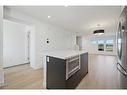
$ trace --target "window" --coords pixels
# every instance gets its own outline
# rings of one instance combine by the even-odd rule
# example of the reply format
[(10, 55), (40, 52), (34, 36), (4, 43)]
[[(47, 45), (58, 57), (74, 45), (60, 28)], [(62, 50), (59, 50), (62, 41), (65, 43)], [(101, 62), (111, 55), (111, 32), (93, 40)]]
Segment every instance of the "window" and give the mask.
[(112, 52), (113, 50), (113, 40), (106, 40), (106, 51), (108, 52)]
[(99, 40), (98, 43), (98, 51), (104, 51), (104, 40)]
[[(114, 40), (112, 39), (107, 39), (109, 40), (103, 39), (105, 40), (91, 40), (91, 44), (99, 46), (98, 47), (98, 51), (104, 51), (109, 52), (113, 52), (113, 46)], [(121, 41), (122, 40), (119, 40), (119, 44)]]
[(113, 40), (106, 40), (106, 44), (113, 44)]
[(99, 39), (98, 44), (104, 44), (104, 40), (100, 40)]
[(97, 41), (94, 40), (90, 42), (93, 44), (97, 44)]

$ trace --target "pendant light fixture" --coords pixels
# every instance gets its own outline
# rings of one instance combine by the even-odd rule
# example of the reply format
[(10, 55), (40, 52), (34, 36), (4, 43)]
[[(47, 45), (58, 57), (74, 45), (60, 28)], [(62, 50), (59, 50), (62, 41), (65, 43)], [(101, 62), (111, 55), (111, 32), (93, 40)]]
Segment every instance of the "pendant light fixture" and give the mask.
[(98, 29), (100, 30), (96, 30), (92, 33), (95, 35), (103, 35), (104, 34), (104, 30), (102, 29)]
[(98, 35), (99, 36), (104, 34), (104, 29), (101, 29), (100, 24), (97, 24), (97, 28), (99, 28), (94, 31), (93, 32), (94, 35)]

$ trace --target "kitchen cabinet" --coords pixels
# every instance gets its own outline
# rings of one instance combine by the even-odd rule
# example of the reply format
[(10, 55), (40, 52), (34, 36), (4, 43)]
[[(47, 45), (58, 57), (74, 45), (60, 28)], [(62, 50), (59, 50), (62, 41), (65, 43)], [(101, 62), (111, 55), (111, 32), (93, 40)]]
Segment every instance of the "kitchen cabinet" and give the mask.
[(84, 53), (86, 54), (81, 54), (81, 77), (84, 77), (88, 72), (88, 53)]
[(80, 57), (81, 67), (79, 71), (77, 72), (67, 80), (66, 81), (66, 88), (71, 89), (73, 89), (77, 87), (77, 86), (80, 82), (85, 76), (88, 72), (88, 53), (84, 53), (80, 55)]
[(80, 62), (81, 68), (79, 70), (66, 80), (66, 59), (63, 59), (50, 56), (47, 56), (46, 60), (47, 64), (46, 62), (47, 65), (46, 68), (47, 66), (46, 77), (46, 88), (49, 89), (73, 89), (77, 87), (80, 82), (85, 76), (88, 72), (88, 53), (82, 53), (84, 54), (80, 54)]
[(50, 88), (55, 89), (60, 88), (58, 89), (62, 88), (60, 89), (65, 88), (65, 84), (66, 80), (65, 82), (66, 78), (66, 61), (65, 60), (53, 57), (47, 56), (48, 60), (47, 61), (47, 88), (50, 89)]

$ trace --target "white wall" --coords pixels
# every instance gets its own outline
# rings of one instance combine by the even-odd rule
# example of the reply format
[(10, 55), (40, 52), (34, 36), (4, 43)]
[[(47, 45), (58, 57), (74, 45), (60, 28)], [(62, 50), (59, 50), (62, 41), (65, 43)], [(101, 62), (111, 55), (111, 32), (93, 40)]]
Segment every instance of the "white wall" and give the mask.
[[(43, 60), (42, 56), (44, 51), (60, 50), (73, 49), (75, 42), (75, 34), (71, 33), (73, 32), (67, 31), (65, 30), (56, 26), (46, 23), (42, 21), (40, 21), (31, 17), (31, 16), (26, 15), (15, 10), (7, 9), (5, 9), (4, 16), (6, 19), (10, 19), (19, 21), (24, 23), (28, 23), (34, 25), (35, 35), (34, 33), (34, 37), (35, 41), (34, 42), (35, 46), (34, 44), (35, 53), (34, 57), (35, 59), (35, 63), (33, 63), (33, 68), (37, 69), (38, 68), (42, 67), (43, 63), (42, 65)], [(49, 43), (49, 44), (46, 43), (46, 39), (48, 38), (50, 42)]]
[(4, 34), (3, 39), (3, 57), (4, 67), (8, 67), (17, 65), (26, 63), (25, 48), (25, 32), (24, 28), (25, 30), (25, 25), (18, 23), (7, 20), (4, 20), (3, 23), (3, 36)]
[[(42, 61), (43, 50), (44, 51), (50, 51), (63, 50), (72, 49), (74, 47), (75, 35), (72, 35), (72, 33), (61, 29), (57, 27), (49, 25), (46, 25), (42, 23), (43, 24), (41, 24), (37, 26), (36, 27), (36, 47), (37, 45), (36, 50), (36, 57), (37, 55), (36, 63), (39, 63), (35, 65), (37, 66), (35, 67), (40, 67), (42, 64), (43, 59)], [(49, 43), (46, 43), (47, 39), (49, 39)]]
[[(98, 54), (111, 55), (116, 55), (117, 51), (116, 53), (116, 35), (108, 35), (104, 36), (99, 36), (101, 37), (97, 36), (98, 37), (90, 36), (86, 36), (88, 37), (84, 36), (82, 41), (83, 41), (82, 45), (83, 49), (89, 52), (89, 54)], [(113, 48), (113, 52), (109, 52), (103, 51), (105, 52), (101, 51), (98, 51), (98, 44), (93, 44), (92, 45), (91, 40), (113, 40), (114, 41)]]
[(4, 7), (0, 6), (0, 86), (2, 86), (4, 82), (4, 78), (3, 65), (3, 30), (2, 32), (3, 26), (3, 8)]

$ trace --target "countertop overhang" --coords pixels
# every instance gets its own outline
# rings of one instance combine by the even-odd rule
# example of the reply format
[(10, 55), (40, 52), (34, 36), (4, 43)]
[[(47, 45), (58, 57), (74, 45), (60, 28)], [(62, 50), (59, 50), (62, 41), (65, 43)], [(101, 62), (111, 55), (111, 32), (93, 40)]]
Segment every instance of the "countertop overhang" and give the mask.
[(80, 50), (82, 51), (72, 50), (66, 50), (62, 51), (45, 51), (43, 52), (45, 56), (50, 56), (62, 59), (67, 59), (74, 56), (82, 54), (87, 52), (88, 51)]

